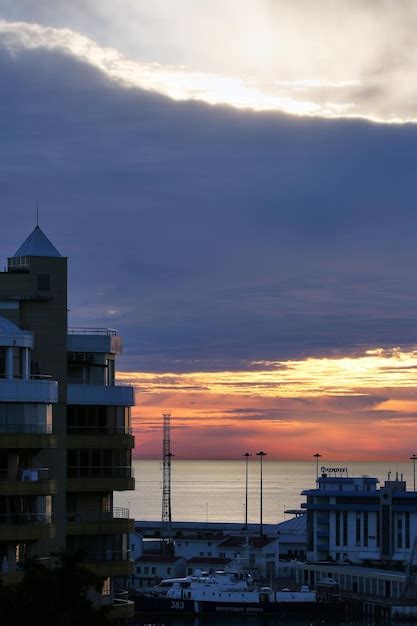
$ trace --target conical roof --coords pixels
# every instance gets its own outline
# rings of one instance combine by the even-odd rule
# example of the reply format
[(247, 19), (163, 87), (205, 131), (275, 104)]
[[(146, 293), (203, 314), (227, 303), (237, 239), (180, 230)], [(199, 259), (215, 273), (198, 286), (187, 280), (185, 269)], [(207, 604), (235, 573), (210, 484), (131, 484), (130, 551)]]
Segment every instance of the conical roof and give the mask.
[(3, 317), (0, 317), (0, 335), (15, 335), (19, 336), (23, 335), (23, 331), (18, 327), (10, 321)]
[(38, 257), (60, 257), (62, 256), (44, 233), (38, 225), (35, 228), (16, 252), (13, 257), (33, 256)]

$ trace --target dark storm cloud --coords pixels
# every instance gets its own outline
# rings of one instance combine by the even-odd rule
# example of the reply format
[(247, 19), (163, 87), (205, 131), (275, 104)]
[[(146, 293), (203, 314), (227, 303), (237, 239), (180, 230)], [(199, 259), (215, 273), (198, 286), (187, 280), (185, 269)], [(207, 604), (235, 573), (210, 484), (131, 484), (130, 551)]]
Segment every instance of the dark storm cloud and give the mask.
[(360, 351), (370, 346), (410, 346), (417, 340), (415, 280), (417, 217), (415, 170), (417, 128), (413, 126), (392, 127), (358, 122), (316, 120), (246, 112), (196, 103), (178, 103), (149, 92), (119, 86), (92, 68), (64, 55), (40, 50), (10, 54), (1, 49), (0, 66), (3, 87), (0, 105), (2, 217), (0, 245), (4, 257), (14, 252), (33, 226), (36, 198), (40, 201), (42, 226), (62, 253), (70, 257), (71, 323), (118, 327), (126, 339), (124, 369), (188, 371), (245, 368), (258, 361)]

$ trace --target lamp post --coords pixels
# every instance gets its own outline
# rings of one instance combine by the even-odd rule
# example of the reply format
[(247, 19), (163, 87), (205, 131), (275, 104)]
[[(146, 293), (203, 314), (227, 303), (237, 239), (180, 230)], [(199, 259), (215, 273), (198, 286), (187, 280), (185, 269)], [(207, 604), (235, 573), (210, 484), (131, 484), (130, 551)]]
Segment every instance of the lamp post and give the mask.
[(318, 468), (319, 458), (321, 458), (322, 455), (318, 453), (317, 453), (312, 456), (316, 459), (316, 481), (317, 481), (319, 476), (319, 472)]
[(245, 530), (247, 533), (248, 527), (248, 460), (252, 455), (247, 452), (241, 455), (245, 457), (245, 471), (246, 477), (245, 496)]
[(413, 487), (414, 493), (416, 490), (416, 465), (417, 455), (413, 454), (410, 458), (413, 462)]
[(260, 537), (262, 540), (263, 532), (263, 458), (267, 454), (263, 451), (259, 451), (259, 452), (255, 454), (260, 457)]

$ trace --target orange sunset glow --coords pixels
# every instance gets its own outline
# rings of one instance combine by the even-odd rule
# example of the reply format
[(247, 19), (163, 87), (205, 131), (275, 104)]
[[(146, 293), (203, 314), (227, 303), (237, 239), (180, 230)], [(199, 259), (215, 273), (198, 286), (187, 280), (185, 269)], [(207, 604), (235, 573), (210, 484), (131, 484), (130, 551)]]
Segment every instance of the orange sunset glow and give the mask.
[(404, 458), (413, 448), (412, 442), (417, 434), (417, 396), (416, 385), (417, 351), (372, 349), (355, 356), (255, 363), (246, 371), (175, 373), (145, 373), (125, 372), (122, 379), (136, 385), (138, 405), (134, 410), (133, 421), (136, 437), (136, 453), (139, 458), (159, 457), (161, 444), (161, 410), (170, 410), (173, 415), (173, 443), (177, 456), (191, 458), (237, 458), (244, 449), (267, 448), (270, 457), (280, 459), (307, 459), (318, 449), (329, 459), (346, 458), (361, 460), (366, 459)]

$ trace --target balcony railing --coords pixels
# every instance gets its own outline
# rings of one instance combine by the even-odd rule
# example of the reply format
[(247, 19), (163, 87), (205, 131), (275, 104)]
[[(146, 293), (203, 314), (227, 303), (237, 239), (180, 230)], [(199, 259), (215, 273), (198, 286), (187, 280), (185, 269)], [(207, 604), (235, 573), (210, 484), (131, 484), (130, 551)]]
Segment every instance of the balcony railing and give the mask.
[(130, 560), (130, 555), (131, 551), (129, 549), (125, 550), (119, 550), (115, 551), (110, 549), (105, 551), (95, 552), (86, 552), (86, 561), (92, 562), (111, 561), (125, 561)]
[(73, 335), (89, 335), (112, 336), (117, 336), (118, 332), (116, 329), (104, 328), (99, 328), (77, 327), (69, 327), (68, 330), (68, 334)]
[(53, 379), (52, 375), (40, 374), (33, 374), (28, 377), (24, 377), (23, 375), (19, 375), (15, 374), (11, 377), (10, 378), (8, 377), (4, 374), (0, 374), (0, 380), (11, 380), (30, 381), (28, 380), (44, 381), (51, 382)]
[(130, 466), (69, 466), (67, 474), (69, 478), (134, 478), (134, 469)]
[(129, 509), (122, 507), (116, 507), (111, 511), (103, 511), (67, 512), (67, 522), (92, 522), (109, 521), (115, 519), (129, 519)]
[(52, 514), (40, 513), (7, 513), (5, 514), (0, 514), (0, 525), (22, 525), (45, 524), (52, 524)]
[(0, 434), (4, 434), (8, 433), (13, 434), (52, 434), (52, 424), (47, 424), (43, 423), (33, 424), (11, 423), (0, 423)]
[(12, 480), (25, 481), (32, 481), (49, 480), (50, 476), (50, 468), (26, 468), (18, 469), (17, 472), (12, 472), (7, 469), (2, 468), (4, 469), (0, 469), (0, 481)]
[(90, 434), (88, 433), (96, 434), (115, 434), (132, 435), (132, 427), (103, 426), (83, 426), (67, 425), (67, 434)]
[(89, 598), (92, 603), (96, 606), (110, 606), (114, 605), (118, 606), (123, 605), (129, 605), (129, 592), (126, 590), (117, 590), (112, 596), (110, 593), (96, 594), (89, 594)]
[(25, 481), (29, 481), (50, 480), (50, 468), (27, 468), (25, 469), (18, 469), (18, 480)]

